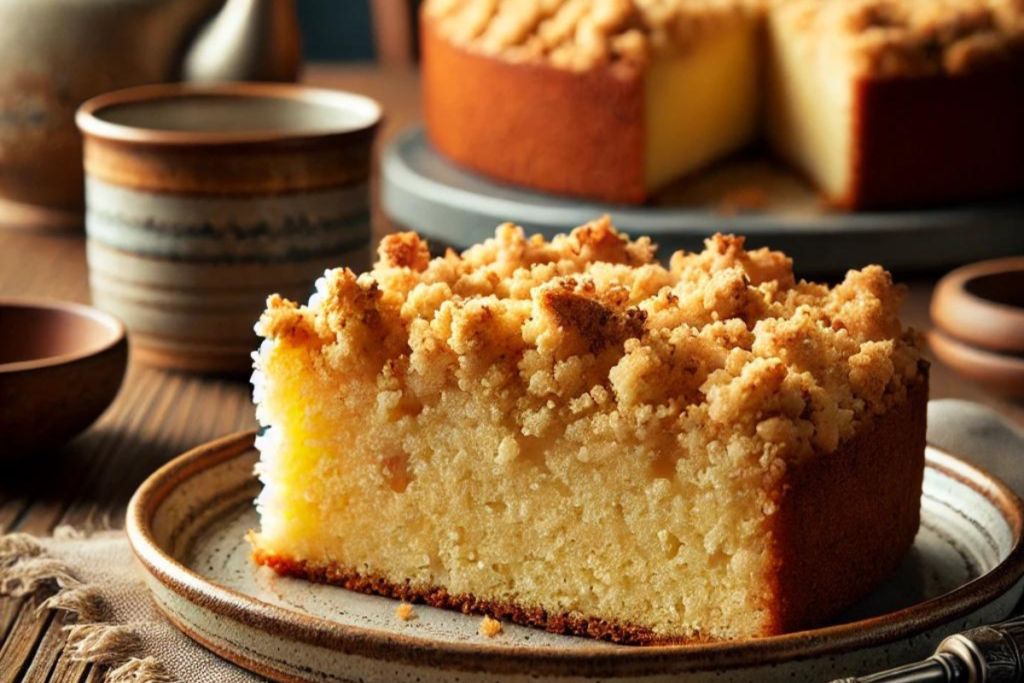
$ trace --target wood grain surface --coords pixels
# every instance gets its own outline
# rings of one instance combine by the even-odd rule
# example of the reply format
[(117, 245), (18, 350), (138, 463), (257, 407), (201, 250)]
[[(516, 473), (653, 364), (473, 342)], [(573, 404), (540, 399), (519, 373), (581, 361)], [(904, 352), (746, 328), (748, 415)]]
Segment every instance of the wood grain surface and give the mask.
[[(0, 532), (19, 531), (44, 535), (63, 524), (96, 528), (121, 528), (126, 503), (139, 483), (159, 465), (192, 447), (219, 436), (255, 425), (249, 390), (245, 382), (160, 372), (131, 362), (120, 396), (95, 426), (64, 448), (15, 465), (0, 462)], [(36, 599), (0, 599), (0, 683), (102, 681), (102, 670), (72, 661), (65, 655), (62, 618), (36, 611)], [(89, 302), (83, 235), (37, 235), (26, 231), (0, 231), (0, 296), (35, 296)], [(387, 112), (382, 141), (419, 118), (418, 83), (413, 69), (369, 66), (315, 67), (307, 69), (306, 80), (312, 84), (355, 91), (377, 98)], [(932, 378), (932, 398), (956, 397), (980, 401), (1024, 426), (1024, 403), (1012, 402), (990, 394), (961, 379), (946, 368), (935, 365)], [(928, 306), (935, 278), (910, 280), (905, 319), (920, 330), (928, 328)], [(374, 202), (374, 228), (376, 237), (393, 228)]]

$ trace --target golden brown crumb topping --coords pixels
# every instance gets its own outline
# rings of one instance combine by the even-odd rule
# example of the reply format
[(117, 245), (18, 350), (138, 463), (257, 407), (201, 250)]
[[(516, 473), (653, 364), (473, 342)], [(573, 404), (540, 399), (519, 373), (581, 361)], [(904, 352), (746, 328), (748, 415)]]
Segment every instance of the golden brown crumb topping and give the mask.
[(643, 64), (652, 52), (683, 48), (698, 35), (706, 35), (721, 26), (730, 24), (746, 12), (742, 0), (427, 0), (423, 12), (441, 33), (457, 44), (514, 61), (545, 61), (557, 67), (573, 70), (586, 70), (602, 64)]
[(855, 74), (876, 77), (915, 76), (944, 73), (955, 74), (983, 69), (1020, 57), (1024, 46), (1024, 0), (428, 0), (424, 7), (425, 15), (449, 41), (515, 62), (540, 61), (577, 72), (608, 64), (643, 65), (653, 53), (684, 49), (697, 38), (734, 24), (738, 18), (768, 11), (794, 15), (801, 33), (822, 49), (852, 60)]
[(327, 272), (308, 307), (272, 297), (257, 330), (270, 340), (304, 350), (324, 375), (377, 383), (377, 409), (389, 414), (416, 414), (417, 406), (434, 405), (444, 391), (476, 392), (510, 419), (525, 437), (543, 437), (601, 413), (604, 427), (640, 438), (664, 430), (684, 452), (718, 442), (779, 461), (832, 451), (870, 416), (888, 411), (921, 377), (917, 337), (898, 320), (902, 291), (880, 266), (852, 271), (835, 287), (794, 280), (791, 260), (778, 251), (744, 249), (744, 238), (715, 234), (700, 253), (676, 252), (666, 268), (654, 259), (655, 248), (646, 237), (632, 241), (617, 232), (606, 217), (548, 241), (507, 223), (499, 227), (495, 237), (462, 253), (427, 260), (427, 245), (413, 233), (387, 236), (380, 245), (380, 259), (372, 271), (358, 276), (347, 268)]
[(975, 72), (1024, 58), (1024, 0), (776, 0), (776, 9), (795, 25), (810, 44), (832, 53), (839, 59), (850, 59), (854, 75), (883, 78)]

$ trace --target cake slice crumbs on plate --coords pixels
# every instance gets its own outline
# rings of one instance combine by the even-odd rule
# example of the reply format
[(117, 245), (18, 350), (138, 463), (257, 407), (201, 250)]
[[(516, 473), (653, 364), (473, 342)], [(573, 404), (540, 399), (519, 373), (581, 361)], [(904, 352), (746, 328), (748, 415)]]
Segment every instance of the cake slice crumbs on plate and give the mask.
[(502, 633), (503, 629), (501, 622), (485, 614), (479, 626), (479, 632), (480, 634), (489, 638), (493, 638)]
[(403, 621), (410, 621), (419, 618), (411, 604), (403, 602), (398, 605), (395, 611), (396, 617)]

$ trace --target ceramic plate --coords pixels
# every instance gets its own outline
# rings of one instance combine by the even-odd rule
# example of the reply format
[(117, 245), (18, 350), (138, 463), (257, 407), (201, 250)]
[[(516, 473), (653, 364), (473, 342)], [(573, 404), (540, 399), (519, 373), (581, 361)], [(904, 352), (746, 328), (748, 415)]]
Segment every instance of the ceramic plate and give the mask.
[(1006, 617), (1021, 595), (1024, 560), (1022, 502), (998, 480), (950, 455), (930, 448), (922, 503), (923, 523), (914, 546), (897, 574), (837, 622), (826, 628), (764, 639), (703, 645), (650, 647), (618, 646), (506, 624), (503, 634), (491, 640), (477, 634), (480, 617), (416, 606), (417, 619), (406, 622), (395, 617), (396, 601), (281, 577), (251, 563), (244, 533), (258, 523), (251, 503), (260, 486), (252, 473), (257, 457), (251, 432), (227, 437), (190, 451), (153, 474), (133, 497), (128, 514), (128, 534), (158, 605), (178, 627), (205, 646), (244, 667), (279, 681), (376, 682), (592, 680), (738, 683), (742, 682), (821, 681), (876, 670), (928, 655), (941, 637), (965, 628)]
[(431, 149), (422, 127), (412, 127), (389, 145), (382, 158), (382, 198), (387, 212), (397, 223), (421, 233), (442, 244), (462, 248), (493, 236), (496, 225), (510, 220), (549, 237), (608, 213), (618, 227), (632, 234), (650, 236), (665, 256), (679, 249), (699, 250), (702, 239), (717, 231), (747, 235), (750, 245), (780, 249), (795, 259), (800, 275), (838, 272), (872, 263), (899, 270), (945, 267), (1005, 254), (1024, 252), (1024, 199), (1004, 203), (921, 210), (851, 213), (824, 210), (815, 192), (795, 175), (761, 159), (733, 159), (669, 187), (644, 206), (611, 205), (540, 193), (491, 181), (453, 165)]

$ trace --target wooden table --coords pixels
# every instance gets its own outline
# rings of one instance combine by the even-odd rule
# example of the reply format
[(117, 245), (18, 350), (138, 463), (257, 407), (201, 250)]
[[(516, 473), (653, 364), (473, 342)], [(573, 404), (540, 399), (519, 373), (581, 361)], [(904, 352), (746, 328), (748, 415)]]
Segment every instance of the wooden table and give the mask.
[[(6, 464), (0, 474), (0, 532), (19, 531), (43, 535), (64, 524), (91, 528), (121, 527), (125, 506), (138, 484), (159, 465), (190, 448), (213, 438), (255, 425), (247, 383), (166, 373), (131, 363), (121, 393), (110, 410), (90, 430), (63, 449), (14, 468)], [(9, 231), (0, 233), (0, 296), (49, 297), (77, 301), (89, 301), (83, 235), (47, 235)], [(93, 666), (72, 662), (63, 652), (62, 618), (36, 612), (33, 599), (0, 599), (0, 683), (100, 681), (100, 672)], [(309, 82), (364, 93), (379, 99), (387, 113), (382, 139), (386, 139), (418, 118), (418, 86), (415, 71), (364, 66), (311, 67), (306, 75)], [(932, 398), (957, 397), (984, 402), (1024, 426), (1024, 404), (999, 399), (962, 380), (942, 366), (933, 367)], [(928, 328), (928, 309), (934, 278), (911, 280), (905, 319), (918, 330)], [(377, 236), (392, 228), (375, 201), (374, 228)]]

